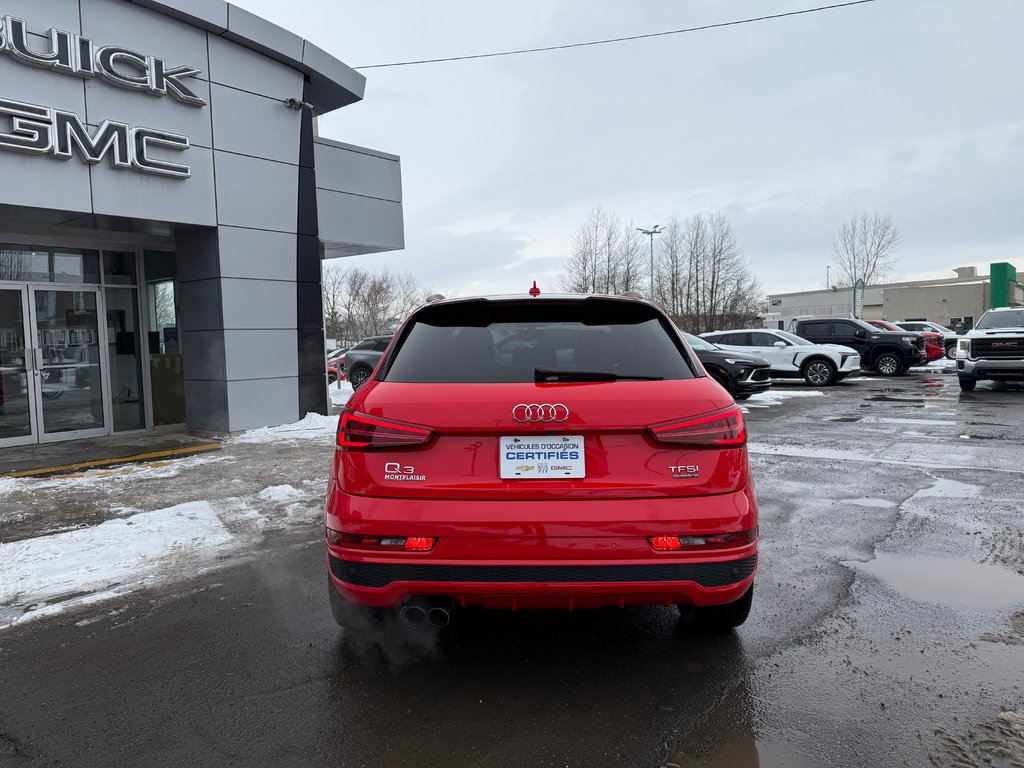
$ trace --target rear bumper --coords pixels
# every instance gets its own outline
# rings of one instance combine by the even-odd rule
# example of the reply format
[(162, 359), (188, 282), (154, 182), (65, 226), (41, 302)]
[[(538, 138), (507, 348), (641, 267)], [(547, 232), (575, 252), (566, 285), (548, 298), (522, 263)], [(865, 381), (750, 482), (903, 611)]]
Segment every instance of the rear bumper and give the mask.
[(436, 537), (437, 543), (430, 552), (387, 551), (328, 544), (328, 568), (333, 587), (350, 602), (379, 607), (396, 607), (414, 595), (448, 596), (461, 604), (498, 608), (574, 608), (652, 604), (718, 605), (738, 600), (752, 584), (757, 562), (757, 542), (729, 548), (685, 551), (654, 551), (648, 536), (681, 536), (748, 531), (758, 527), (757, 505), (751, 484), (735, 492), (708, 496), (626, 499), (475, 501), (380, 498), (349, 495), (332, 486), (325, 521), (329, 529), (367, 535)]
[(452, 598), (463, 606), (474, 605), (490, 608), (521, 609), (564, 609), (653, 604), (719, 605), (740, 599), (753, 582), (757, 559), (756, 552), (737, 559), (702, 562), (639, 564), (506, 565), (410, 564), (357, 561), (328, 554), (331, 583), (348, 601), (369, 606), (396, 607), (413, 595), (441, 595)]

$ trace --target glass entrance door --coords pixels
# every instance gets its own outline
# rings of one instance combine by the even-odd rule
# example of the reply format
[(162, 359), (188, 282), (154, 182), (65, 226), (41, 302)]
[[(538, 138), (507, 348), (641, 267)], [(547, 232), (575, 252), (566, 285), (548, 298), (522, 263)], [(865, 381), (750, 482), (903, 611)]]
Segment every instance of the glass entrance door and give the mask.
[(34, 310), (31, 316), (32, 338), (36, 343), (30, 365), (34, 370), (34, 392), (38, 414), (36, 427), (39, 441), (103, 435), (108, 432), (101, 364), (101, 345), (99, 319), (99, 289), (30, 288)]
[(27, 289), (21, 288), (0, 288), (0, 447), (36, 442), (36, 415), (32, 390), (31, 345), (26, 345), (26, 339), (32, 339), (29, 329)]

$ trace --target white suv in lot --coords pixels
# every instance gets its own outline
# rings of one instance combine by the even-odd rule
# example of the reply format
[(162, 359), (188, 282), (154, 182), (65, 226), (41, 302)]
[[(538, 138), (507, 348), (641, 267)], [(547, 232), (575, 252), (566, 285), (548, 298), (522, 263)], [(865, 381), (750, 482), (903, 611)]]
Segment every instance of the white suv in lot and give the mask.
[(959, 339), (957, 350), (957, 373), (962, 391), (974, 391), (978, 380), (1024, 381), (1024, 306), (994, 308), (987, 310), (972, 329)]
[(829, 386), (860, 372), (860, 355), (855, 349), (841, 345), (815, 344), (795, 334), (780, 330), (754, 328), (703, 333), (703, 337), (721, 347), (758, 355), (767, 359), (771, 365), (772, 378), (803, 378), (810, 386)]

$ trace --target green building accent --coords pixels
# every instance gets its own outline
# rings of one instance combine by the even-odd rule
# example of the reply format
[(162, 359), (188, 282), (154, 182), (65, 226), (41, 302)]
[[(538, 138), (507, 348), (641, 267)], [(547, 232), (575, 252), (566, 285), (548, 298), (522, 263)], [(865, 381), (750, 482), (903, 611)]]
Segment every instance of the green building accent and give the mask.
[(1014, 266), (1005, 262), (990, 264), (990, 279), (989, 308), (1010, 306), (1010, 284), (1017, 284), (1017, 272)]

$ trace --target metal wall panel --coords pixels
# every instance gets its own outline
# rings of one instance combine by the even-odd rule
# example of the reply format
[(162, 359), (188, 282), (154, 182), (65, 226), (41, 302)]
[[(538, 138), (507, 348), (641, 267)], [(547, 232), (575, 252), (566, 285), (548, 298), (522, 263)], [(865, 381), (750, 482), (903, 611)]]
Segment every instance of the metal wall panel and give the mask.
[(281, 163), (222, 152), (215, 152), (215, 162), (217, 186), (217, 208), (218, 222), (224, 225), (289, 232), (295, 232), (297, 216), (296, 201), (298, 178), (298, 167)]
[(330, 191), (317, 188), (317, 203), (319, 214), (320, 238), (325, 241), (364, 245), (371, 250), (391, 250), (404, 248), (404, 233), (401, 203), (387, 201), (355, 195)]
[(261, 330), (228, 330), (224, 332), (224, 355), (226, 376), (228, 380), (239, 380), (290, 377), (298, 376), (296, 350), (296, 330)]
[(186, 380), (221, 381), (226, 378), (225, 353), (225, 333), (220, 330), (207, 330), (205, 331), (187, 331), (183, 333), (182, 348), (188, 352), (184, 357), (184, 376)]
[(296, 329), (296, 292), (295, 282), (226, 278), (221, 280), (221, 299), (225, 329)]
[[(220, 150), (297, 165), (299, 156), (300, 113), (277, 100), (214, 84), (211, 88), (211, 106), (216, 147)], [(293, 196), (297, 194), (297, 188), (294, 184), (288, 191)], [(281, 200), (280, 189), (274, 197)], [(251, 186), (256, 179), (251, 178), (247, 181)]]
[(302, 73), (290, 67), (270, 59), (240, 45), (216, 36), (210, 36), (209, 43), (210, 80), (218, 84), (285, 101), (289, 98), (301, 99), (304, 81)]
[(297, 377), (272, 379), (229, 381), (227, 387), (228, 409), (229, 413), (228, 426), (232, 432), (264, 426), (292, 423), (299, 419)]
[(397, 158), (317, 140), (314, 145), (315, 154), (316, 186), (322, 189), (359, 195), (397, 202), (402, 202), (401, 166)]
[(296, 251), (296, 234), (220, 226), (219, 230), (220, 250), (221, 254), (219, 272), (223, 277), (231, 277), (294, 281), (296, 277), (295, 255)]
[(51, 27), (74, 33), (80, 32), (81, 28), (79, 10), (79, 0), (25, 0), (5, 0), (2, 6), (2, 14), (25, 20), (30, 31), (39, 34), (45, 34)]

